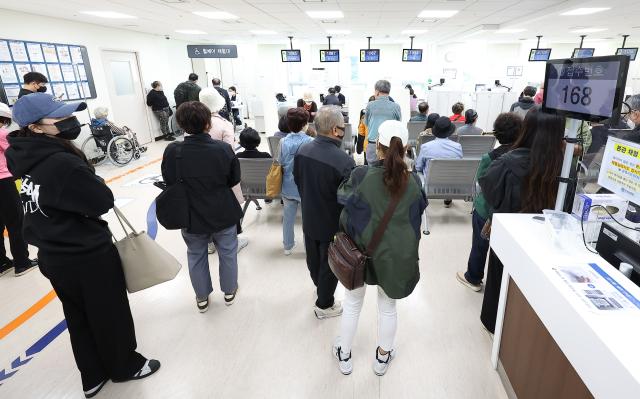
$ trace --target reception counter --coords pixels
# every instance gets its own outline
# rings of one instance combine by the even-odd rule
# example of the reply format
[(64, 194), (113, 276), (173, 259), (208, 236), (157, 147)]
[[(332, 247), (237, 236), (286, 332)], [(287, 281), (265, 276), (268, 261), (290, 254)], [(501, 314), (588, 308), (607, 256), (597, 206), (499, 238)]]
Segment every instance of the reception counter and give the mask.
[[(513, 214), (495, 214), (492, 225), (491, 246), (504, 265), (504, 271), (491, 361), (500, 375), (510, 398), (529, 399), (571, 399), (576, 398), (627, 399), (640, 398), (640, 293), (640, 289), (598, 255), (577, 246), (572, 250), (561, 250), (554, 246), (543, 222), (534, 219), (533, 215)], [(593, 268), (609, 280), (610, 288), (617, 286), (617, 291), (628, 299), (628, 309), (607, 311), (590, 308), (561, 277), (557, 270), (567, 265), (576, 265)]]

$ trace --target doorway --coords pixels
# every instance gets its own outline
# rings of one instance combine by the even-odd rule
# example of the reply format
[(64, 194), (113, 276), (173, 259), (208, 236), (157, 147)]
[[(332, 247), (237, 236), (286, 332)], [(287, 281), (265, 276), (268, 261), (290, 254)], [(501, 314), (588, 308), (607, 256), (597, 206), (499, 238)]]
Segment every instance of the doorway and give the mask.
[(106, 77), (109, 94), (111, 101), (110, 118), (115, 125), (126, 126), (136, 133), (139, 142), (143, 144), (151, 142), (153, 138), (150, 126), (137, 56), (136, 52), (130, 52), (102, 50), (102, 60)]

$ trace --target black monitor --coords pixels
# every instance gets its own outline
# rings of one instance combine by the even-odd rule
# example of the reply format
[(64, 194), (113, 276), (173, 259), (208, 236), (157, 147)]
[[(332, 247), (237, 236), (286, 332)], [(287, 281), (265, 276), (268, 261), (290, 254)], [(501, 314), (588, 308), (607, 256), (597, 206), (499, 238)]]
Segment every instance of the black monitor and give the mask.
[(572, 58), (584, 58), (593, 57), (595, 49), (593, 48), (575, 48), (573, 51)]
[(379, 62), (380, 60), (380, 50), (378, 49), (361, 49), (360, 52), (360, 62)]
[(604, 56), (579, 59), (552, 60), (546, 63), (545, 86), (542, 109), (545, 111), (580, 120), (598, 122), (619, 116), (621, 110), (629, 66), (629, 57), (623, 56)]
[(423, 49), (403, 49), (403, 53), (402, 60), (404, 62), (422, 62)]
[(332, 50), (326, 49), (328, 50), (320, 50), (320, 62), (339, 62), (340, 60), (340, 54), (339, 50)]
[(540, 48), (536, 49), (532, 49), (530, 50), (529, 61), (532, 62), (543, 61), (547, 61), (550, 59), (551, 49), (549, 48)]
[(619, 269), (621, 263), (625, 263), (630, 264), (633, 268), (631, 279), (636, 285), (640, 286), (640, 243), (633, 240), (622, 231), (624, 229), (620, 226), (612, 223), (603, 223), (600, 232), (596, 246), (596, 249), (600, 256), (612, 265)]
[(301, 50), (281, 50), (281, 61), (284, 62), (301, 62)]
[(624, 55), (630, 57), (630, 61), (635, 61), (638, 52), (638, 48), (636, 47), (634, 48), (618, 48), (616, 52), (616, 55)]

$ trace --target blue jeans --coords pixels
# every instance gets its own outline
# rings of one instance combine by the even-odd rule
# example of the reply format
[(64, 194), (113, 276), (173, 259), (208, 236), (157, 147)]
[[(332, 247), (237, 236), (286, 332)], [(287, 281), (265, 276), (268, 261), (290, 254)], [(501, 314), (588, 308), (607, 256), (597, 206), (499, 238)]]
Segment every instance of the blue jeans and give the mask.
[(213, 290), (209, 267), (209, 263), (207, 247), (209, 242), (213, 242), (216, 248), (219, 260), (219, 266), (220, 288), (226, 294), (230, 294), (235, 292), (238, 286), (237, 280), (238, 276), (237, 251), (238, 246), (237, 231), (237, 226), (235, 225), (212, 234), (192, 234), (182, 229), (182, 235), (187, 247), (189, 274), (197, 299), (206, 299)]
[(468, 269), (464, 276), (469, 283), (474, 284), (480, 284), (484, 276), (484, 271), (489, 248), (490, 244), (489, 240), (486, 240), (481, 237), (481, 233), (486, 221), (474, 209), (472, 216), (472, 245), (468, 263)]
[(300, 203), (300, 199), (290, 198), (283, 196), (282, 197), (284, 205), (283, 228), (283, 245), (285, 250), (289, 250), (294, 247), (295, 237), (294, 232), (294, 228), (298, 206)]

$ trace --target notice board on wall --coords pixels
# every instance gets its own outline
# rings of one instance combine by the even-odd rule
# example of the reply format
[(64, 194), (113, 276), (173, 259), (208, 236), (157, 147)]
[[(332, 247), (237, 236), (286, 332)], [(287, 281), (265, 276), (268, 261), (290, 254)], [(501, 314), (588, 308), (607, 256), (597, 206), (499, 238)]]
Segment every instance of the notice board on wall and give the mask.
[(13, 105), (17, 100), (20, 89), (23, 83), (23, 75), (30, 71), (39, 72), (46, 76), (49, 82), (47, 86), (47, 93), (51, 94), (63, 101), (75, 101), (87, 98), (96, 98), (96, 92), (92, 73), (86, 47), (78, 45), (55, 43), (26, 41), (0, 38), (0, 101)]

